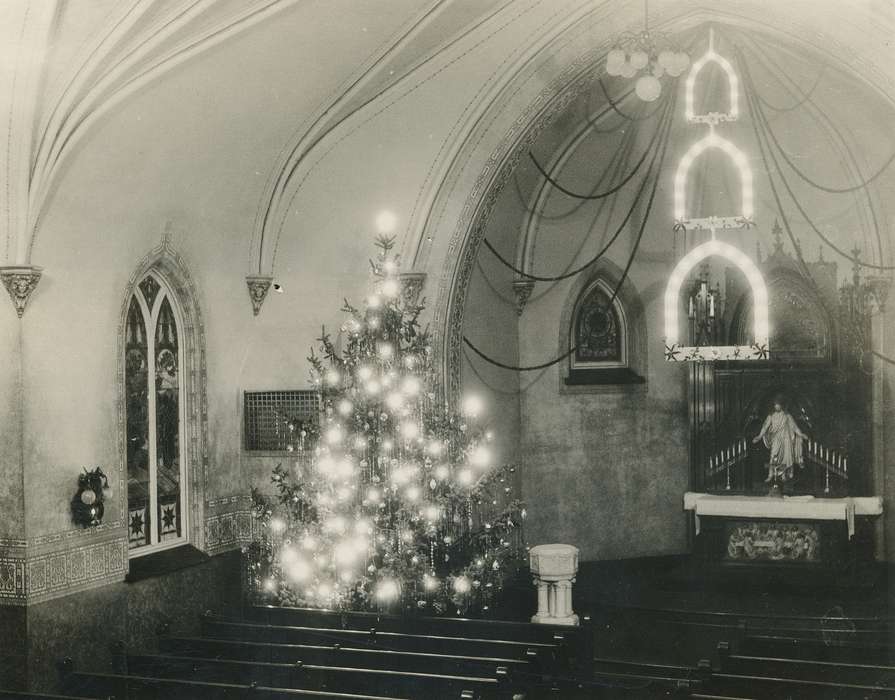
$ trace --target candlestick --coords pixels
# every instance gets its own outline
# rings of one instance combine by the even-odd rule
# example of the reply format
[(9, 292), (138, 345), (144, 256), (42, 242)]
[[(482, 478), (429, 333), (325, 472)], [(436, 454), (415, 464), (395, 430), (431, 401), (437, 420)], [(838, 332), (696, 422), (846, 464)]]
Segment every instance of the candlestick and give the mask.
[(714, 318), (715, 314), (714, 294), (710, 294), (709, 298), (710, 302), (710, 306), (709, 315), (712, 318)]
[(691, 320), (695, 317), (694, 302), (693, 296), (691, 295), (689, 299), (689, 307), (688, 316)]

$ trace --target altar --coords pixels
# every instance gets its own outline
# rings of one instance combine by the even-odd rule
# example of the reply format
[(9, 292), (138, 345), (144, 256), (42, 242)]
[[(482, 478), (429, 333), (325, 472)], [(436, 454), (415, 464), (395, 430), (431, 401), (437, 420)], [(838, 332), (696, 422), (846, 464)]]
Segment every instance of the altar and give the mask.
[(688, 492), (683, 497), (683, 507), (688, 516), (688, 526), (695, 554), (704, 561), (722, 564), (811, 564), (838, 567), (869, 555), (868, 545), (872, 544), (872, 520), (882, 515), (883, 506), (881, 497), (859, 497), (825, 498), (808, 495), (788, 497), (729, 495)]

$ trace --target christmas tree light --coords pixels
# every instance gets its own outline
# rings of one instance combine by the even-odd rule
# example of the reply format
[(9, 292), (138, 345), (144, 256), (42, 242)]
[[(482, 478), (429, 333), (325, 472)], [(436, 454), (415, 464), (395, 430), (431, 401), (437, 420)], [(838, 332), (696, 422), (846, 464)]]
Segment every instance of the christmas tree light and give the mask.
[(342, 352), (324, 331), (319, 339), (320, 353), (311, 352), (312, 383), (319, 395), (320, 415), (316, 424), (298, 427), (298, 421), (289, 421), (289, 435), (296, 436), (292, 449), (298, 458), (290, 469), (278, 464), (272, 475), (276, 499), (253, 492), (261, 537), (246, 549), (248, 578), (258, 600), (268, 603), (341, 609), (400, 609), (439, 614), (465, 614), (487, 611), (507, 580), (517, 570), (522, 554), (521, 526), (524, 510), (512, 494), (513, 466), (492, 467), (491, 434), (480, 418), (485, 407), (479, 397), (466, 397), (461, 414), (448, 409), (438, 390), (428, 335), (418, 324), (423, 307), (404, 298), (392, 238), (379, 237), (377, 258), (372, 261), (372, 288), (362, 309), (345, 302), (346, 321), (341, 327)]

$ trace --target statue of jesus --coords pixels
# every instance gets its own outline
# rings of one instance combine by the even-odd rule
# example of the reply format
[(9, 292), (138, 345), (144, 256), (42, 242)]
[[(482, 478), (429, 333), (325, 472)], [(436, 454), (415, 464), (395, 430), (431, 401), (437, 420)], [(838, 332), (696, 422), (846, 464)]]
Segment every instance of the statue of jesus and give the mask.
[(754, 438), (753, 443), (763, 442), (770, 452), (766, 484), (778, 477), (785, 481), (793, 478), (793, 464), (803, 464), (803, 447), (802, 441), (808, 438), (800, 429), (791, 414), (787, 412), (784, 399), (778, 395), (774, 400), (773, 410), (767, 417), (759, 434)]

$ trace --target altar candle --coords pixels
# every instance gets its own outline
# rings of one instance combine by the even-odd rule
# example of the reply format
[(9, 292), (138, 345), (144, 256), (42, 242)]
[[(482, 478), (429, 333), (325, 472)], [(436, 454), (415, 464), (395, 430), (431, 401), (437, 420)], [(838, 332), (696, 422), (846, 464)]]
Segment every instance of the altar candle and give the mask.
[(843, 460), (843, 470), (846, 475), (848, 470), (847, 463), (847, 458), (846, 456)]
[(715, 305), (714, 294), (710, 294), (710, 309), (709, 314), (711, 318), (714, 318), (715, 314)]
[(689, 303), (689, 308), (688, 315), (691, 319), (695, 317), (694, 308), (694, 301), (692, 296), (690, 296)]

